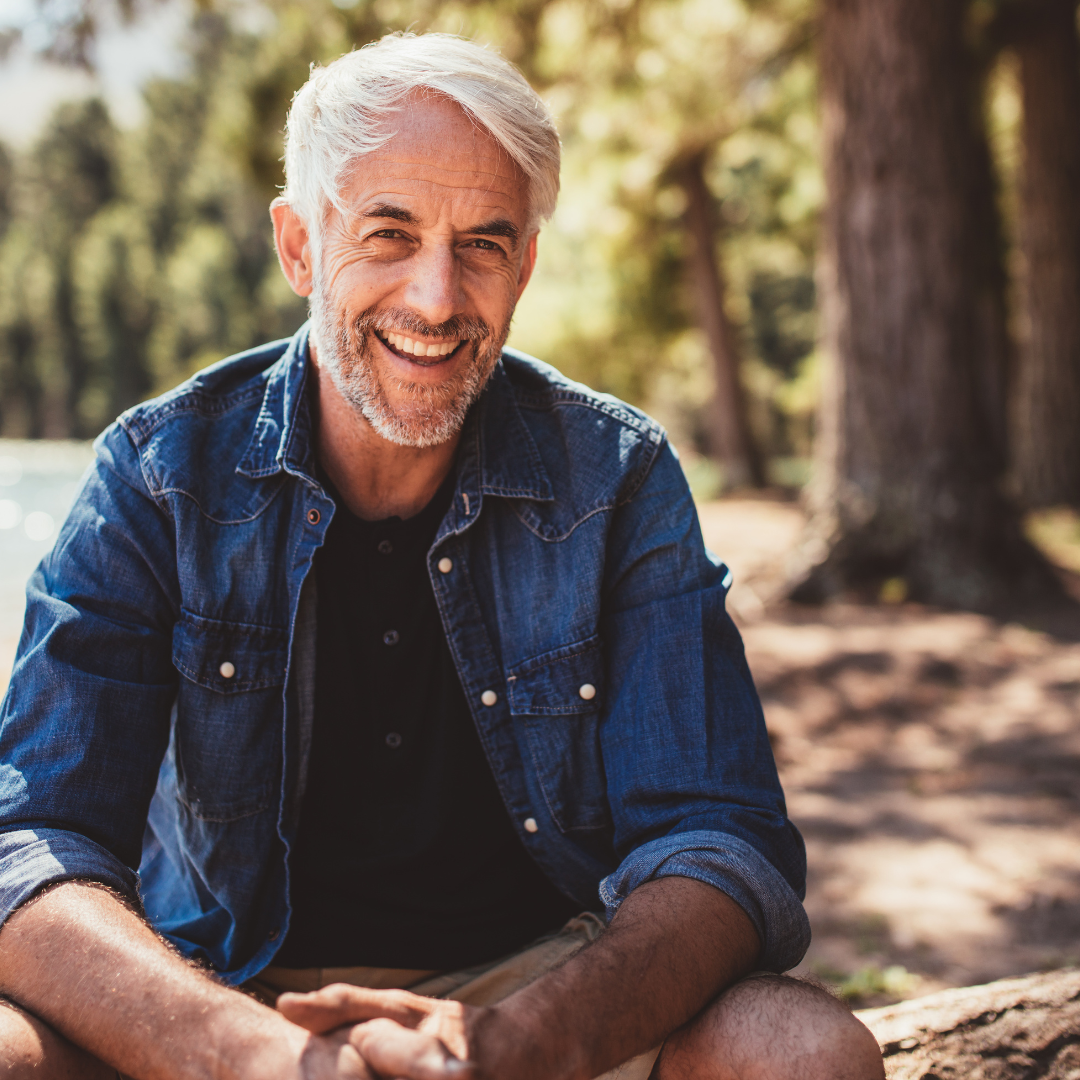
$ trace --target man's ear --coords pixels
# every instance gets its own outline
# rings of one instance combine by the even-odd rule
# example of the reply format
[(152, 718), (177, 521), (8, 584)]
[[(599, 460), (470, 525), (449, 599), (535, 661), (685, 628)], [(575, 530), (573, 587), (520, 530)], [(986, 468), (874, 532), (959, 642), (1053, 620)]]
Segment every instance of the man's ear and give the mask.
[(298, 296), (307, 297), (312, 293), (314, 270), (307, 227), (285, 199), (278, 197), (273, 200), (270, 206), (270, 213), (273, 220), (275, 243), (281, 269), (292, 289)]
[(537, 246), (538, 232), (534, 232), (529, 239), (522, 257), (517, 286), (517, 300), (521, 297), (532, 275), (535, 266), (537, 255)]

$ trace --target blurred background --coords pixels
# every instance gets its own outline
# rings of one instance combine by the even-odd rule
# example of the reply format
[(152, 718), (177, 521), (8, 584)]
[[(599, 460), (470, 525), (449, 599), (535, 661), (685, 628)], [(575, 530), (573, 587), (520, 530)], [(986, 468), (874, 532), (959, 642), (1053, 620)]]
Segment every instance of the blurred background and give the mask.
[(284, 113), (310, 68), (392, 30), (450, 30), (492, 44), (519, 65), (556, 113), (564, 145), (563, 191), (509, 341), (577, 379), (643, 407), (667, 425), (699, 505), (706, 540), (736, 571), (730, 606), (744, 633), (794, 817), (809, 841), (815, 942), (805, 965), (860, 1005), (1080, 960), (1080, 616), (1080, 122), (1077, 0), (162, 0), (0, 0), (0, 688), (11, 672), (27, 574), (54, 540), (98, 432), (122, 410), (231, 353), (293, 332), (307, 314), (278, 271), (266, 207), (280, 186)]

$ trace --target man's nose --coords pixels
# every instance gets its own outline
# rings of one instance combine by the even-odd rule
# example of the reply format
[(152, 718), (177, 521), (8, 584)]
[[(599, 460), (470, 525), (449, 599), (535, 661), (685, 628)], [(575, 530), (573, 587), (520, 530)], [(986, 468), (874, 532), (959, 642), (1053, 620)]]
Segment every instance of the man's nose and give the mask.
[(424, 246), (414, 258), (413, 271), (407, 288), (406, 297), (408, 305), (432, 325), (438, 325), (461, 313), (466, 305), (460, 278), (460, 269), (451, 246), (442, 244)]

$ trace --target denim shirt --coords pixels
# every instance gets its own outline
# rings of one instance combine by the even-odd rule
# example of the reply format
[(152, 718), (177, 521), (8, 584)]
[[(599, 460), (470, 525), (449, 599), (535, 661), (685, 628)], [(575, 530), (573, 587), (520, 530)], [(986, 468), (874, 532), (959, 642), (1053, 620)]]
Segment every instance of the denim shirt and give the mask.
[[(105, 431), (58, 542), (30, 579), (25, 627), (0, 717), (0, 920), (47, 884), (67, 879), (100, 881), (141, 903), (156, 930), (237, 985), (270, 963), (290, 924), (288, 852), (296, 834), (312, 730), (315, 596), (312, 563), (335, 509), (315, 475), (306, 325), (294, 337), (222, 361), (160, 398), (130, 409)], [(746, 911), (763, 941), (759, 967), (781, 971), (798, 964), (810, 938), (802, 903), (806, 860), (801, 837), (788, 819), (761, 711), (739, 636), (724, 608), (731, 575), (704, 547), (695, 509), (676, 456), (658, 425), (639, 411), (566, 379), (551, 367), (507, 348), (461, 433), (454, 498), (428, 555), (428, 570), (449, 645), (489, 763), (520, 840), (555, 885), (584, 907), (601, 897), (610, 915), (639, 884), (670, 874), (695, 878), (726, 892)]]

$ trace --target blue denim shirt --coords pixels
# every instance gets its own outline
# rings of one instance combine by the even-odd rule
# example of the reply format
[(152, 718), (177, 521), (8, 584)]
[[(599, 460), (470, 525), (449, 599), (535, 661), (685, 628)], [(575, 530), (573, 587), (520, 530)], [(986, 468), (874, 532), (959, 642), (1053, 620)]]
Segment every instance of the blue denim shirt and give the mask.
[[(97, 439), (95, 457), (56, 545), (30, 579), (25, 627), (0, 719), (0, 920), (51, 881), (92, 878), (141, 901), (152, 924), (184, 953), (207, 961), (228, 981), (239, 984), (270, 963), (290, 923), (288, 855), (306, 782), (313, 704), (315, 579), (312, 564), (335, 508), (315, 476), (306, 326), (294, 337), (224, 360), (166, 395), (127, 411)], [(704, 549), (696, 512), (676, 456), (656, 422), (611, 397), (593, 393), (532, 358), (507, 349), (462, 432), (454, 498), (427, 558), (430, 576), (447, 638), (490, 765), (521, 841), (555, 885), (585, 907), (601, 896), (610, 915), (633, 889), (652, 878), (678, 874), (711, 883), (740, 903), (764, 943), (759, 966), (783, 971), (800, 961), (810, 938), (803, 907), (805, 848), (787, 815), (760, 707), (736, 629), (724, 609), (730, 574)]]

